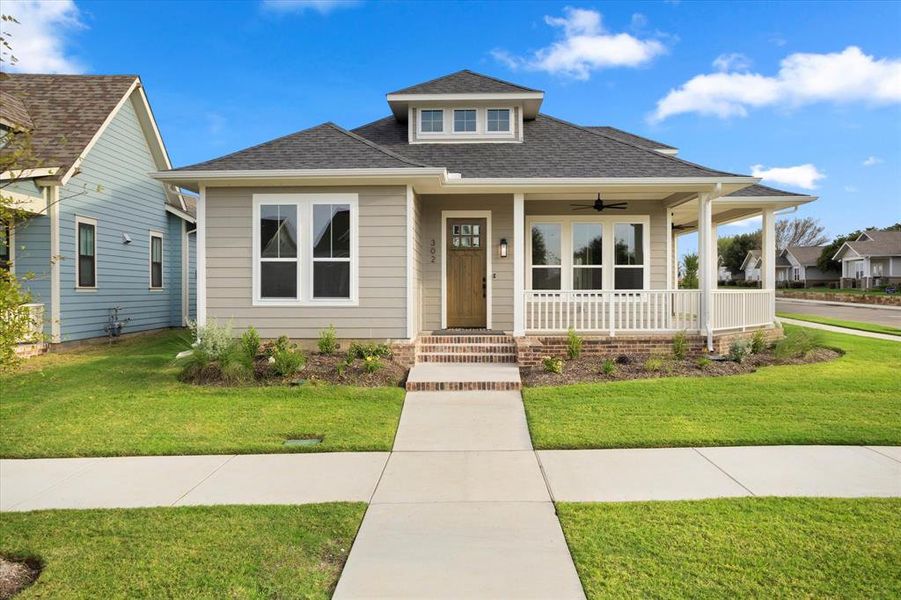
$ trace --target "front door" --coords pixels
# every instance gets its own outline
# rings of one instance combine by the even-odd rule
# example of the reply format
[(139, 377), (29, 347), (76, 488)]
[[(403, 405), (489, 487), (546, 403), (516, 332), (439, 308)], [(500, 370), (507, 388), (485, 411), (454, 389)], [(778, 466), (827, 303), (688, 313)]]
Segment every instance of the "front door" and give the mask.
[(486, 246), (490, 243), (486, 236), (486, 218), (447, 218), (446, 251), (447, 328), (485, 328), (487, 324), (487, 308), (486, 303), (487, 283)]

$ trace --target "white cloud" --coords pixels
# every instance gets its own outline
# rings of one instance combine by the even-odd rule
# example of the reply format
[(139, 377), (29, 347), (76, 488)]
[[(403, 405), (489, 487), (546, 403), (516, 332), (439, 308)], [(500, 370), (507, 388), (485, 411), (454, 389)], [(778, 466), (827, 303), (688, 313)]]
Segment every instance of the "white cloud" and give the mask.
[[(9, 43), (12, 47), (11, 55), (18, 59), (16, 63), (10, 66), (11, 70), (36, 73), (81, 73), (86, 69), (79, 61), (66, 52), (66, 36), (73, 31), (85, 28), (79, 9), (72, 0), (42, 1), (28, 0), (12, 2), (4, 6), (3, 13), (14, 17), (19, 23), (3, 22), (4, 31), (9, 32)], [(4, 49), (3, 53), (4, 65), (9, 65), (10, 52)]]
[(665, 53), (666, 48), (660, 41), (653, 39), (640, 39), (628, 33), (609, 33), (603, 28), (601, 12), (590, 10), (565, 7), (563, 17), (545, 16), (545, 22), (550, 26), (561, 29), (563, 33), (562, 39), (525, 57), (515, 56), (504, 50), (493, 50), (492, 55), (512, 69), (520, 68), (570, 76), (582, 80), (588, 80), (592, 71), (616, 67), (637, 67), (646, 64), (659, 55)]
[(877, 165), (884, 162), (884, 160), (878, 157), (874, 156), (870, 156), (862, 162), (862, 165), (868, 167)]
[(766, 168), (762, 165), (751, 165), (752, 176), (761, 178), (765, 181), (797, 187), (808, 190), (815, 189), (817, 181), (826, 177), (824, 173), (820, 172), (813, 164), (809, 163), (790, 167), (778, 167)]
[(752, 61), (746, 55), (739, 53), (720, 54), (712, 63), (715, 69), (720, 72), (741, 71), (746, 71), (751, 67)]
[(865, 54), (857, 47), (851, 46), (841, 52), (826, 54), (798, 53), (790, 55), (781, 61), (778, 74), (773, 76), (744, 72), (725, 72), (697, 75), (658, 101), (656, 109), (649, 119), (653, 122), (658, 122), (675, 115), (685, 113), (695, 113), (723, 118), (748, 115), (749, 109), (770, 106), (793, 108), (819, 102), (846, 103), (859, 102), (870, 105), (901, 104), (901, 59), (876, 58)]
[(327, 14), (337, 9), (354, 7), (360, 3), (358, 0), (262, 0), (263, 8), (275, 12), (290, 13), (304, 13), (310, 11), (317, 12), (321, 14)]

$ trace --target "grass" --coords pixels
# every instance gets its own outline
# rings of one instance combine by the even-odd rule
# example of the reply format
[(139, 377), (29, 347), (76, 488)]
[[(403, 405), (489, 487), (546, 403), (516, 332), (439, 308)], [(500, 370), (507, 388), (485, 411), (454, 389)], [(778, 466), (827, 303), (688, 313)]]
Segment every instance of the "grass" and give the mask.
[(854, 321), (841, 320), (823, 316), (806, 314), (788, 313), (778, 312), (775, 316), (793, 319), (851, 329), (891, 335), (901, 336), (901, 329), (895, 328), (890, 326)]
[[(22, 372), (0, 378), (0, 421), (3, 425), (0, 440), (0, 456), (8, 458), (94, 456), (297, 452), (302, 451), (363, 451), (390, 450), (399, 419), (404, 393), (400, 388), (358, 388), (339, 386), (205, 387), (180, 383), (176, 379), (177, 369), (170, 364), (176, 352), (184, 348), (182, 331), (127, 338), (111, 348), (104, 345), (40, 357), (27, 362)], [(284, 448), (283, 440), (308, 435), (324, 436), (320, 446)]]
[(901, 380), (898, 376), (898, 366), (901, 362), (901, 343), (827, 332), (820, 332), (825, 344), (843, 349), (847, 353), (835, 361), (805, 365), (765, 367), (754, 373), (727, 377), (669, 378), (551, 387), (527, 388), (524, 392), (525, 407), (533, 442), (538, 449), (568, 448), (664, 447), (796, 444), (901, 444)]
[(559, 504), (557, 508), (563, 529), (588, 598), (898, 598), (901, 592), (898, 566), (901, 562), (901, 499), (822, 499), (744, 498), (681, 502), (582, 504)]
[(37, 557), (45, 567), (35, 584), (18, 595), (16, 599), (49, 598), (85, 599), (144, 598), (330, 598), (365, 510), (365, 505), (337, 503), (299, 506), (193, 507), (114, 510), (62, 510), (4, 514), (0, 524), (0, 553), (10, 557)]

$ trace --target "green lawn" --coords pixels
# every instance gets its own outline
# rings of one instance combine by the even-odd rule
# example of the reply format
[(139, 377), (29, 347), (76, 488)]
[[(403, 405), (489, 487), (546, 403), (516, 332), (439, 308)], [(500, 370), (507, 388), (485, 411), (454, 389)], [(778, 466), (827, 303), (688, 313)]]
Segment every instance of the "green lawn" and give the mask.
[(816, 293), (832, 293), (854, 295), (883, 296), (887, 295), (883, 289), (872, 289), (868, 290), (857, 288), (845, 288), (837, 289), (825, 287), (813, 287), (809, 288), (788, 288), (777, 290), (787, 295), (795, 293), (813, 292)]
[(579, 504), (561, 504), (557, 507), (563, 529), (588, 598), (898, 598), (901, 594), (901, 499), (820, 499), (744, 498), (682, 502)]
[(896, 328), (889, 326), (853, 321), (848, 321), (817, 315), (790, 313), (777, 312), (775, 316), (816, 323), (870, 332), (901, 336), (901, 329)]
[(809, 444), (901, 444), (901, 379), (897, 365), (901, 364), (901, 343), (822, 331), (825, 344), (842, 348), (847, 354), (834, 361), (809, 365), (768, 367), (751, 374), (727, 377), (669, 378), (551, 387), (527, 388), (524, 392), (525, 406), (533, 443), (538, 449), (565, 448), (664, 447), (702, 445)]
[[(171, 361), (177, 351), (183, 348), (184, 332), (168, 332), (124, 340), (110, 349), (106, 345), (40, 357), (27, 362), (22, 372), (0, 379), (0, 421), (2, 425), (0, 448), (1, 457), (42, 457), (232, 453), (265, 453), (293, 451), (391, 450), (405, 392), (399, 388), (357, 388), (336, 386), (264, 387), (221, 388), (195, 386), (178, 382)], [(310, 448), (284, 448), (284, 439), (306, 435), (324, 436), (323, 444)]]
[(246, 506), (194, 507), (112, 510), (62, 510), (25, 513), (4, 513), (0, 522), (0, 553), (9, 557), (37, 557), (45, 567), (36, 583), (15, 598), (119, 599), (132, 598), (330, 598), (365, 511), (364, 503), (291, 506)]

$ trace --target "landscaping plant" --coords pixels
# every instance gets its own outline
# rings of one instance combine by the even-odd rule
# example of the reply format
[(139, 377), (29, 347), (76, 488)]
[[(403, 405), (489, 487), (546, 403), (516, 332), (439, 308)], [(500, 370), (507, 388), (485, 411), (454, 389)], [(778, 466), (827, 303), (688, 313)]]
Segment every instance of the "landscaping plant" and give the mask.
[(684, 360), (687, 354), (688, 348), (688, 342), (686, 334), (683, 330), (674, 335), (672, 345), (673, 343), (673, 357), (678, 360)]
[(332, 355), (336, 353), (339, 347), (336, 330), (333, 325), (329, 325), (329, 327), (319, 333), (318, 348), (320, 353), (326, 355)]
[(601, 368), (603, 374), (608, 375), (612, 375), (616, 373), (617, 369), (616, 363), (612, 360), (608, 358), (603, 361)]
[(543, 363), (545, 371), (551, 373), (558, 374), (562, 374), (564, 367), (564, 363), (563, 359), (555, 357), (548, 356), (543, 359)]
[(570, 328), (567, 333), (567, 351), (569, 359), (576, 359), (581, 355), (583, 342), (583, 338), (576, 334), (575, 328)]
[(710, 358), (706, 356), (700, 356), (697, 360), (697, 364), (698, 368), (702, 369), (702, 370), (710, 366), (712, 362)]
[(799, 358), (804, 356), (814, 349), (822, 345), (820, 335), (817, 333), (805, 328), (792, 329), (783, 339), (776, 343), (773, 350), (775, 357), (779, 359), (784, 359)]
[(745, 340), (737, 340), (731, 343), (729, 350), (728, 358), (733, 361), (740, 364), (747, 358), (750, 353), (750, 344)]
[(28, 301), (27, 297), (22, 291), (15, 277), (5, 270), (0, 269), (0, 313), (4, 316), (0, 321), (0, 372), (13, 371), (20, 361), (16, 353), (16, 347), (21, 340), (25, 339), (31, 327), (31, 316), (28, 310), (21, 308), (23, 304)]
[(765, 350), (767, 345), (765, 336), (763, 330), (759, 330), (754, 333), (752, 338), (750, 347), (751, 353), (755, 354), (759, 354)]
[(363, 360), (368, 356), (375, 356), (381, 358), (389, 358), (392, 354), (390, 347), (386, 344), (382, 344), (370, 343), (364, 344), (357, 342), (352, 342), (348, 349), (348, 359), (359, 359)]
[(252, 325), (242, 334), (241, 341), (241, 346), (246, 356), (252, 361), (259, 355), (261, 344), (261, 339), (256, 329)]
[(289, 377), (294, 375), (305, 363), (305, 357), (297, 348), (296, 344), (290, 343), (286, 336), (280, 336), (270, 351), (270, 355), (272, 358), (272, 369), (275, 374), (282, 377)]
[(364, 370), (370, 374), (374, 373), (383, 367), (380, 357), (376, 355), (368, 355), (364, 357), (363, 362)]
[(652, 356), (647, 359), (644, 364), (644, 369), (649, 372), (658, 372), (663, 370), (664, 366), (664, 360), (661, 358)]

